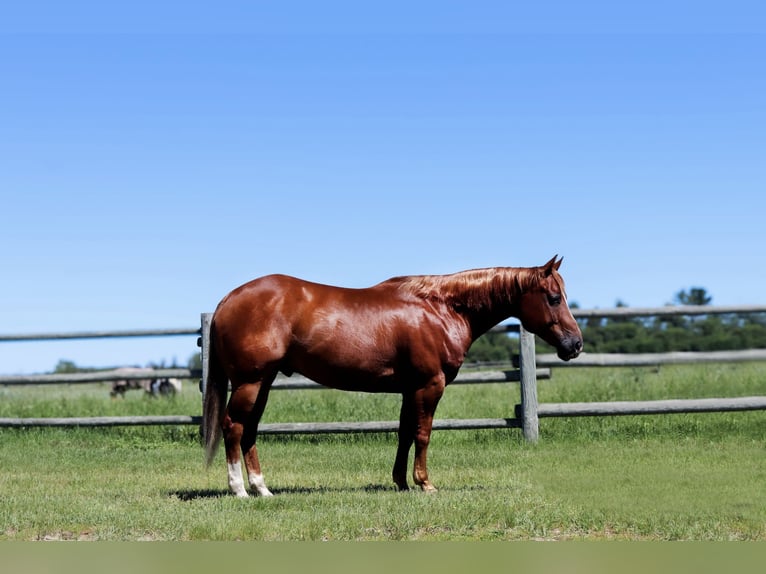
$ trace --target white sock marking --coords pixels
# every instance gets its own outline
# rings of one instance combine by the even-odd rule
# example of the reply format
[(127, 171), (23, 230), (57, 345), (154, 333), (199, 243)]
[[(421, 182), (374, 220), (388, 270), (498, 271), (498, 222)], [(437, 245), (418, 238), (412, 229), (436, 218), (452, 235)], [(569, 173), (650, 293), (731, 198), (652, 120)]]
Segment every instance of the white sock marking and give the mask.
[(255, 489), (260, 496), (267, 497), (274, 496), (271, 492), (267, 487), (265, 483), (264, 476), (261, 474), (251, 474), (248, 478), (251, 488)]
[(248, 495), (244, 485), (241, 468), (241, 463), (239, 462), (227, 463), (228, 471), (228, 482), (230, 490), (235, 496), (244, 498), (249, 496)]

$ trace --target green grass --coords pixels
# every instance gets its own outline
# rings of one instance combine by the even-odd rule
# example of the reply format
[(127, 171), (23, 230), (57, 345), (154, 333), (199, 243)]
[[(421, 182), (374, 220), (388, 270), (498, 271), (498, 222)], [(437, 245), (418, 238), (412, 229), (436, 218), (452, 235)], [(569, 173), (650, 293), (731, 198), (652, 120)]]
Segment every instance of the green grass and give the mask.
[[(228, 495), (222, 452), (211, 469), (205, 468), (195, 427), (84, 429), (0, 429), (0, 539), (175, 540), (503, 540), (553, 539), (766, 540), (766, 412), (683, 415), (542, 419), (539, 444), (525, 444), (518, 430), (434, 432), (428, 466), (439, 493), (397, 492), (389, 479), (397, 439), (392, 435), (262, 436), (259, 449), (268, 485), (277, 497), (240, 500)], [(539, 387), (540, 402), (766, 395), (766, 364), (665, 367), (661, 369), (559, 369)], [(88, 386), (0, 389), (0, 416), (74, 416), (140, 414), (198, 414), (199, 394), (192, 384), (173, 400), (157, 400), (133, 392), (123, 400), (110, 399), (107, 386)], [(392, 420), (398, 417), (399, 397), (324, 391), (282, 391), (272, 393), (263, 422), (314, 420)], [(519, 397), (514, 384), (449, 387), (437, 414), (442, 418), (508, 417)]]

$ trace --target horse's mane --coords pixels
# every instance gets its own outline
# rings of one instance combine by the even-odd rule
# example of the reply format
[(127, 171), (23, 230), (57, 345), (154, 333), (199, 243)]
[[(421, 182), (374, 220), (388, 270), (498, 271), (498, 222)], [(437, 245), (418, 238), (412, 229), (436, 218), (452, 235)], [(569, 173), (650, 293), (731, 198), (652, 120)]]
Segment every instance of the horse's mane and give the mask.
[(492, 268), (470, 270), (446, 275), (421, 275), (392, 278), (385, 283), (396, 283), (399, 289), (419, 298), (436, 300), (450, 304), (476, 309), (489, 307), (494, 302), (509, 302), (538, 282), (541, 274), (539, 268), (524, 268), (496, 267)]

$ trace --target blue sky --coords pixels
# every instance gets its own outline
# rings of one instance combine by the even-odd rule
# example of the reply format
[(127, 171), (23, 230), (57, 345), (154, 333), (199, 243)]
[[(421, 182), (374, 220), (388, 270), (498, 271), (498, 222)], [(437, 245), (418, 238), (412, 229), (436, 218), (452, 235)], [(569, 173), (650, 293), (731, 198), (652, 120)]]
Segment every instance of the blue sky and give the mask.
[[(682, 288), (704, 286), (717, 304), (766, 304), (763, 219), (766, 185), (766, 9), (756, 2), (539, 3), (493, 2), (168, 2), (76, 3), (8, 3), (0, 9), (0, 181), (3, 221), (0, 230), (0, 333), (15, 333), (194, 326), (232, 288), (256, 276), (278, 272), (345, 286), (367, 286), (394, 275), (449, 272), (476, 267), (538, 265), (558, 252), (571, 299), (584, 307), (610, 307), (619, 299), (632, 306), (660, 306)], [(194, 337), (96, 342), (0, 343), (0, 373), (44, 372), (63, 359), (94, 366), (186, 361), (196, 348)]]

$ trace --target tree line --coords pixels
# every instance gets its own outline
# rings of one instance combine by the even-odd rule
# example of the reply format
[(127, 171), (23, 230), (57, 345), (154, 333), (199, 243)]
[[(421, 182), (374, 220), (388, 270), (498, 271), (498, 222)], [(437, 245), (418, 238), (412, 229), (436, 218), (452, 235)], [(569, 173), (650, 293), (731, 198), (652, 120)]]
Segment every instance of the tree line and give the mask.
[[(766, 313), (659, 317), (615, 318), (593, 318), (580, 321), (586, 352), (597, 353), (649, 353), (679, 351), (709, 351), (766, 348)], [(509, 336), (504, 333), (489, 333), (476, 340), (466, 358), (466, 362), (507, 362), (518, 352), (518, 337)], [(709, 305), (713, 299), (704, 288), (694, 287), (674, 294), (673, 304), (684, 305)], [(540, 353), (554, 352), (552, 348), (537, 338), (537, 348)], [(616, 307), (628, 307), (624, 302), (618, 301)]]

